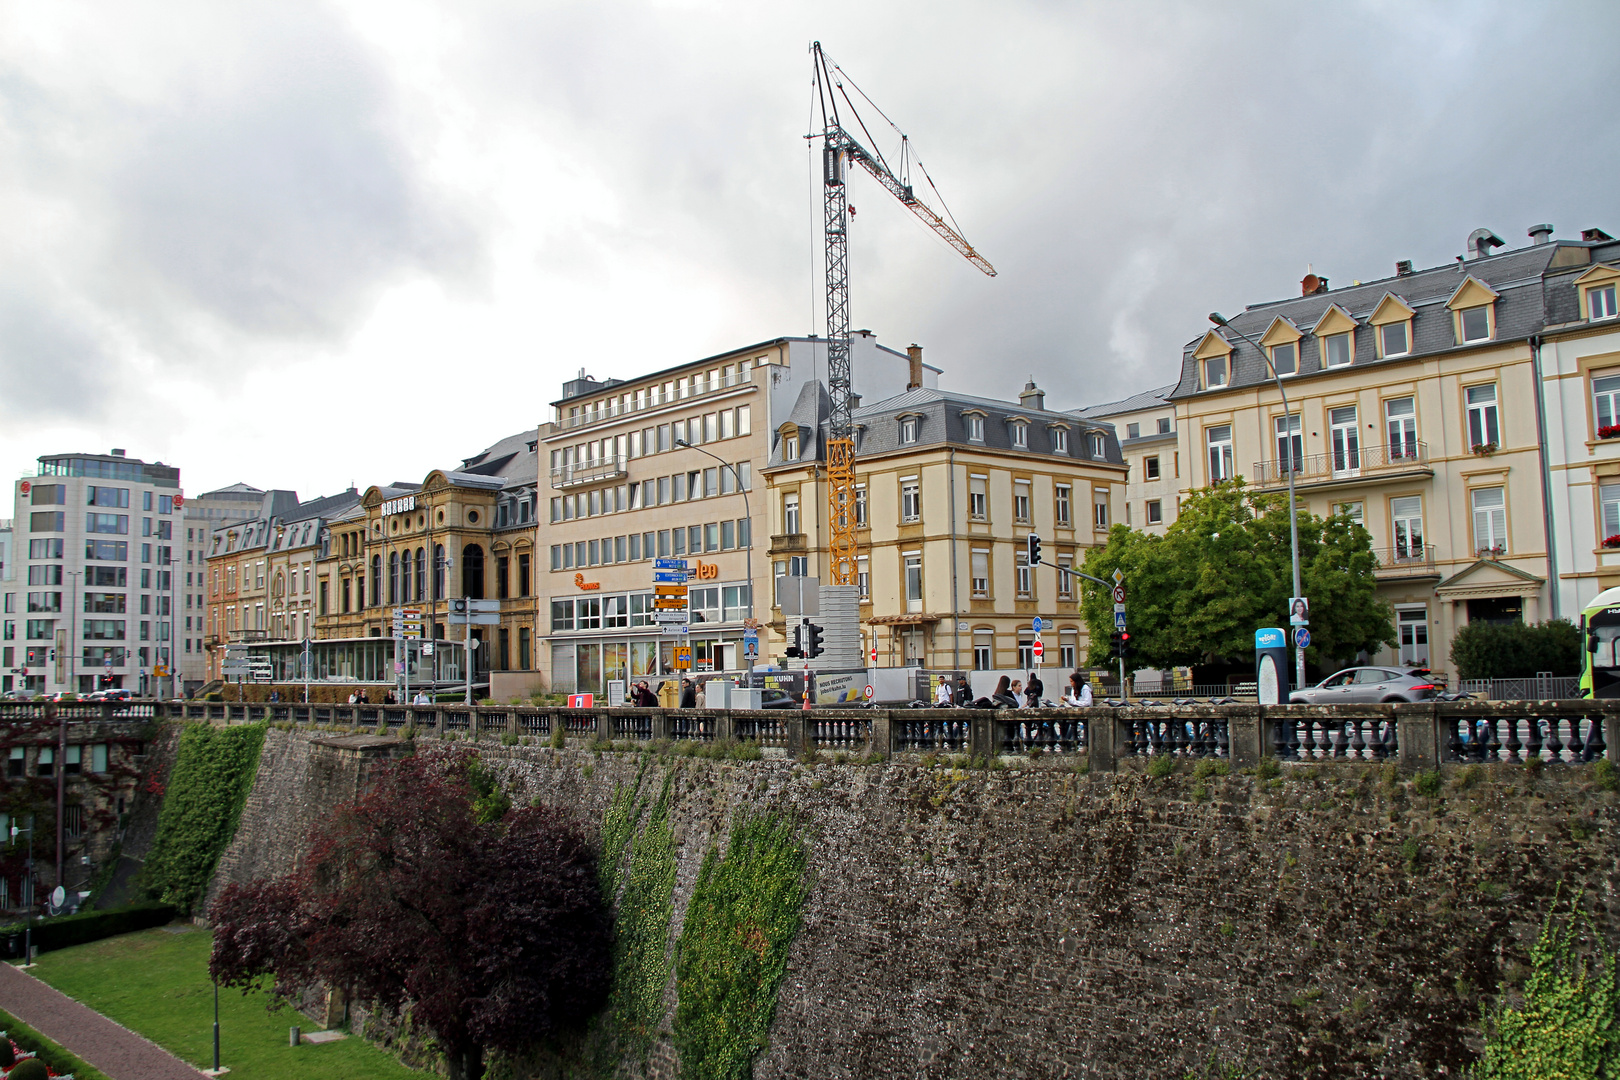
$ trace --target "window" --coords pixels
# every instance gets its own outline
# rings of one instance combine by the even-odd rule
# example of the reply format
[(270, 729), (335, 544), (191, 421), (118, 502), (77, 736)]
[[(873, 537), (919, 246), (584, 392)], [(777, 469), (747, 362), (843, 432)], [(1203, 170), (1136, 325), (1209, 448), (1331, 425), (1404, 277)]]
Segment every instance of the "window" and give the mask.
[(1168, 434), (1172, 430), (1170, 418), (1159, 418), (1157, 421), (1157, 434)]
[(1602, 434), (1604, 429), (1620, 425), (1620, 374), (1611, 374), (1593, 378), (1593, 393), (1598, 433)]
[[(82, 774), (83, 754), (83, 746), (76, 744), (64, 747), (63, 769), (64, 775), (77, 775)], [(78, 834), (70, 832), (71, 835), (79, 835), (82, 831), (82, 807), (68, 807), (69, 810), (77, 809), (81, 811), (81, 827)]]
[(1013, 512), (1015, 522), (1027, 524), (1030, 520), (1031, 481), (1027, 480), (1015, 480), (1013, 486)]
[(1364, 526), (1364, 506), (1362, 501), (1339, 503), (1334, 506), (1337, 514), (1348, 518), (1358, 526)]
[(33, 511), (30, 515), (30, 531), (35, 532), (65, 532), (65, 513), (60, 511)]
[(1620, 535), (1620, 482), (1599, 485), (1599, 498), (1601, 514), (1601, 534), (1598, 539), (1600, 543), (1610, 537)]
[(797, 434), (782, 436), (782, 461), (787, 462), (797, 461), (799, 454), (798, 450), (799, 442)]
[(1145, 507), (1146, 511), (1146, 520), (1148, 524), (1158, 524), (1162, 523), (1162, 504), (1161, 500), (1148, 500)]
[(1336, 367), (1350, 364), (1352, 359), (1351, 335), (1347, 332), (1329, 335), (1322, 340), (1324, 363), (1325, 367)]
[(1617, 285), (1611, 284), (1592, 288), (1586, 292), (1589, 320), (1595, 320), (1613, 318), (1617, 316)]
[(37, 761), (37, 776), (46, 777), (54, 775), (55, 747), (44, 746), (39, 749)]
[(1015, 421), (1010, 426), (1010, 437), (1012, 448), (1025, 449), (1028, 445), (1028, 424), (1022, 421)]
[(1016, 593), (1019, 599), (1032, 599), (1034, 595), (1034, 568), (1027, 563), (1027, 551), (1018, 551), (1015, 556)]
[(1052, 429), (1053, 452), (1066, 455), (1069, 451), (1068, 438), (1069, 433), (1067, 429), (1059, 427)]
[(868, 523), (868, 513), (867, 492), (865, 484), (857, 485), (855, 497), (855, 518), (857, 527), (866, 527)]
[(108, 769), (108, 744), (104, 743), (91, 744), (91, 772), (96, 773), (106, 773)]
[(970, 584), (972, 595), (976, 598), (989, 598), (989, 551), (985, 549), (975, 549), (971, 552), (970, 561)]
[(1101, 531), (1107, 530), (1109, 526), (1109, 495), (1107, 489), (1094, 489), (1093, 493), (1094, 501), (1094, 528)]
[(1105, 459), (1106, 445), (1105, 437), (1099, 432), (1093, 432), (1088, 435), (1090, 456), (1095, 459)]
[(1055, 484), (1055, 518), (1057, 527), (1071, 527), (1071, 486), (1066, 484)]
[(30, 505), (65, 505), (66, 501), (65, 492), (66, 486), (59, 485), (34, 485), (30, 493)]
[(129, 508), (129, 489), (107, 487), (87, 486), (86, 490), (87, 500), (87, 505), (104, 507), (123, 508)]
[(45, 538), (43, 539), (31, 539), (29, 545), (29, 559), (64, 559), (64, 540), (60, 538)]
[(975, 630), (973, 638), (973, 670), (985, 671), (992, 670), (994, 665), (993, 659), (994, 645), (993, 631), (983, 630)]
[(1387, 434), (1391, 461), (1417, 457), (1416, 423), (1415, 416), (1415, 399), (1409, 397), (1388, 400), (1385, 405)]
[(1276, 417), (1274, 421), (1276, 433), (1277, 457), (1279, 473), (1285, 473), (1291, 470), (1297, 472), (1303, 469), (1303, 450), (1301, 424), (1301, 418), (1297, 413), (1288, 416)]
[(979, 475), (970, 475), (969, 482), (969, 519), (977, 521), (987, 521), (987, 476)]
[(1212, 482), (1229, 479), (1234, 476), (1232, 429), (1230, 425), (1221, 425), (1206, 429), (1206, 438), (1208, 450), (1209, 470), (1208, 479)]
[(968, 414), (964, 416), (965, 435), (969, 441), (982, 443), (984, 439), (984, 416), (976, 414)]
[(904, 554), (904, 581), (907, 606), (907, 611), (921, 611), (923, 595), (922, 568), (922, 558), (920, 553)]
[(1150, 456), (1143, 459), (1143, 469), (1144, 479), (1149, 480), (1155, 480), (1161, 478), (1160, 464), (1160, 460), (1158, 456)]
[[(1073, 579), (1068, 573), (1058, 573), (1057, 593), (1059, 600), (1068, 601), (1073, 601)], [(1072, 569), (1072, 561), (1070, 557), (1065, 556), (1058, 559), (1058, 567), (1065, 570)]]
[(1394, 555), (1397, 560), (1423, 558), (1425, 551), (1421, 496), (1409, 496), (1390, 499), (1390, 508), (1394, 541)]
[(1474, 489), (1470, 494), (1473, 513), (1476, 550), (1481, 553), (1500, 554), (1507, 551), (1505, 490), (1500, 487)]
[(743, 405), (736, 408), (736, 431), (739, 436), (745, 436), (751, 434), (751, 410), (749, 405)]
[(1334, 475), (1352, 475), (1360, 469), (1359, 436), (1356, 406), (1347, 406), (1330, 409), (1329, 413), (1330, 427), (1330, 445), (1332, 457), (1332, 467)]
[(906, 523), (912, 523), (919, 522), (921, 514), (920, 491), (920, 481), (916, 478), (906, 478), (901, 481), (901, 522)]
[(1126, 429), (1126, 436), (1128, 440), (1133, 440), (1140, 437), (1140, 423), (1129, 423)]
[(21, 746), (13, 746), (10, 750), (8, 764), (8, 778), (22, 778), (25, 774), (26, 750)]
[(783, 496), (783, 511), (784, 533), (790, 535), (800, 533), (799, 497), (797, 493), (788, 493)]
[(1288, 375), (1295, 374), (1298, 369), (1298, 347), (1297, 342), (1287, 342), (1271, 346), (1271, 358), (1272, 364), (1278, 375)]
[(1402, 321), (1382, 325), (1379, 329), (1381, 354), (1386, 358), (1404, 355), (1409, 351), (1408, 322)]
[(1396, 612), (1401, 665), (1410, 667), (1425, 666), (1429, 665), (1429, 655), (1427, 631), (1427, 611), (1425, 606), (1408, 608), (1398, 608)]
[(1203, 362), (1204, 384), (1204, 389), (1212, 389), (1224, 387), (1227, 382), (1227, 357), (1223, 355), (1206, 358)]
[(1499, 423), (1495, 383), (1467, 388), (1466, 393), (1469, 440), (1471, 449), (1489, 448), (1493, 449), (1500, 444)]
[(900, 420), (899, 429), (899, 442), (903, 445), (915, 444), (918, 439), (918, 419), (914, 417), (908, 417)]
[(1486, 340), (1490, 338), (1490, 309), (1488, 305), (1462, 309), (1459, 313), (1459, 319), (1463, 343)]

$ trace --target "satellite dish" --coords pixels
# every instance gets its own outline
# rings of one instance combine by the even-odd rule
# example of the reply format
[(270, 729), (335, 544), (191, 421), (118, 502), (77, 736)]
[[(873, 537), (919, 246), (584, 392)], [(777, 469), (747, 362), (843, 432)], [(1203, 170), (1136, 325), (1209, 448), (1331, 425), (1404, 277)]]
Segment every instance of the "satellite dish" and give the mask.
[(59, 908), (65, 903), (66, 895), (65, 889), (59, 885), (51, 892), (51, 906)]

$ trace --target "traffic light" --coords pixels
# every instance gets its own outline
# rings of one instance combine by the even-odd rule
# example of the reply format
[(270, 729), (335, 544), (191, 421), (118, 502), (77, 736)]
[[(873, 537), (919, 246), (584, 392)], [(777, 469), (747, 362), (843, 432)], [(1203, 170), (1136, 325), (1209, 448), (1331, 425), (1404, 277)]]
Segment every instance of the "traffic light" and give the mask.
[(807, 634), (807, 639), (804, 643), (803, 653), (806, 658), (814, 658), (818, 656), (824, 651), (823, 644), (823, 628), (813, 623), (806, 623), (805, 627)]
[(1132, 654), (1132, 650), (1131, 635), (1126, 631), (1120, 631), (1118, 634), (1118, 656), (1120, 660), (1128, 659)]
[(1030, 566), (1038, 565), (1042, 562), (1041, 541), (1039, 536), (1032, 533), (1027, 536), (1027, 561)]
[(1120, 654), (1121, 639), (1122, 635), (1117, 629), (1111, 633), (1110, 642), (1110, 655), (1117, 659)]
[(785, 651), (784, 655), (791, 658), (800, 658), (804, 656), (801, 636), (804, 623), (794, 625), (792, 632), (792, 642)]

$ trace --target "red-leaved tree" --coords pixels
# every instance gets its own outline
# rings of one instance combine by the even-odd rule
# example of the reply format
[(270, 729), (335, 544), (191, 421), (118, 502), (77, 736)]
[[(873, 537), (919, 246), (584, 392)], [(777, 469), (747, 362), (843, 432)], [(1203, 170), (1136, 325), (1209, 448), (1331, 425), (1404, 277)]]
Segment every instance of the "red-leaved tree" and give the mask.
[(472, 752), (451, 750), (419, 754), (381, 769), (359, 801), (336, 807), (312, 835), (309, 853), (298, 871), (283, 878), (227, 887), (210, 910), (215, 934), (210, 970), (221, 985), (247, 988), (269, 975), (279, 998), (294, 999), (309, 987), (337, 986), (353, 997), (398, 1009), (409, 1005), (413, 1019), (430, 1030), (447, 1057), (451, 1080), (479, 1080), (486, 1050), (520, 1051), (560, 1029), (581, 1023), (604, 1003), (610, 980), (610, 920), (598, 886), (596, 859), (586, 831), (559, 809), (544, 807), (508, 811), (496, 821), (481, 820), (478, 786), (488, 786)]

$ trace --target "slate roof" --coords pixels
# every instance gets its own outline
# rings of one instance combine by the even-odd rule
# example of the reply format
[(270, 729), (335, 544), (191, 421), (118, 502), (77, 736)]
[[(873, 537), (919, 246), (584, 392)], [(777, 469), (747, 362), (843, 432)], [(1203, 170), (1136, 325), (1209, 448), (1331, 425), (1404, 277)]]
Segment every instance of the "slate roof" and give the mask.
[[(1568, 242), (1542, 244), (1312, 295), (1253, 305), (1230, 319), (1231, 325), (1258, 341), (1278, 317), (1287, 318), (1306, 334), (1300, 342), (1299, 374), (1303, 376), (1323, 370), (1320, 341), (1308, 332), (1332, 304), (1340, 305), (1366, 329), (1366, 320), (1386, 294), (1393, 294), (1415, 310), (1411, 353), (1387, 360), (1377, 359), (1373, 332), (1357, 332), (1353, 365), (1400, 364), (1425, 356), (1456, 350), (1451, 310), (1444, 305), (1471, 274), (1501, 295), (1496, 304), (1496, 342), (1522, 340), (1539, 331), (1548, 322), (1542, 280), (1555, 253)], [(1254, 385), (1271, 379), (1263, 356), (1234, 333), (1213, 328), (1235, 347), (1228, 388)], [(1170, 396), (1174, 400), (1199, 393), (1198, 369), (1192, 354), (1204, 337), (1203, 333), (1185, 345), (1181, 377)], [(1479, 348), (1479, 342), (1461, 348)]]
[(1168, 395), (1176, 389), (1176, 384), (1172, 384), (1139, 393), (1118, 401), (1071, 410), (1072, 415), (1083, 418), (1104, 418), (1116, 415), (1162, 407), (1169, 407)]
[(477, 483), (474, 478), (499, 478), (503, 480), (502, 487), (516, 487), (537, 485), (539, 477), (540, 453), (538, 449), (538, 435), (535, 429), (531, 428), (503, 438), (483, 451), (463, 460), (459, 469), (446, 472), (453, 482), (467, 482), (474, 486), (488, 486)]

